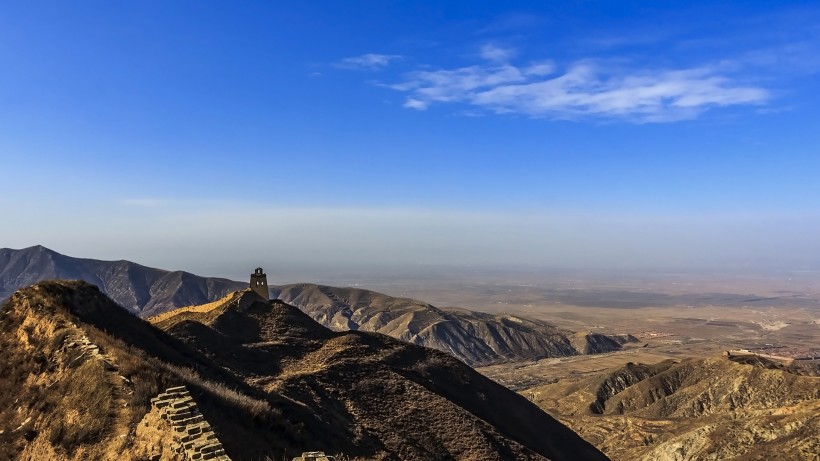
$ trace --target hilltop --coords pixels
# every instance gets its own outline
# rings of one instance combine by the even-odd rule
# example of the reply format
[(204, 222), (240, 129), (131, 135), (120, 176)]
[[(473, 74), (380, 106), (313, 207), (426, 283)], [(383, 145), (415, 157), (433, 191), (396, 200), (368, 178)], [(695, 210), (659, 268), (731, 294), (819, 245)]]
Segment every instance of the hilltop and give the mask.
[(148, 401), (169, 387), (185, 385), (232, 460), (276, 459), (308, 450), (342, 453), (357, 459), (411, 460), (446, 459), (603, 460), (607, 457), (524, 398), (485, 378), (451, 356), (374, 333), (329, 331), (293, 306), (277, 301), (267, 301), (248, 291), (234, 293), (206, 307), (184, 309), (152, 318), (150, 323), (135, 317), (103, 295), (97, 288), (81, 282), (46, 282), (15, 292), (3, 307), (0, 319), (0, 368), (10, 371), (0, 377), (2, 388), (15, 390), (0, 397), (0, 458), (35, 460), (160, 459), (171, 459), (166, 427)]

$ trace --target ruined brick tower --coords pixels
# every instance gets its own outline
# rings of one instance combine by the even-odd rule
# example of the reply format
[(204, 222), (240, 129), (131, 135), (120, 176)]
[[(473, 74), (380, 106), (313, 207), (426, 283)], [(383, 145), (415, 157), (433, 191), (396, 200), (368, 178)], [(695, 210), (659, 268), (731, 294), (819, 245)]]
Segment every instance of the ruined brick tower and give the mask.
[(250, 288), (252, 289), (261, 296), (265, 299), (269, 299), (269, 293), (267, 280), (266, 275), (261, 267), (257, 267), (250, 277)]

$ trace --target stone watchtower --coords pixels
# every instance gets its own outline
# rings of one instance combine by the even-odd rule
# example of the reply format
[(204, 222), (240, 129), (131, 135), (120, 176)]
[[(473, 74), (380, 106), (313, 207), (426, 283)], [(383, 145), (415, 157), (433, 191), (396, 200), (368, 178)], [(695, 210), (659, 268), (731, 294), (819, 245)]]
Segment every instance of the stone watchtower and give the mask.
[(255, 269), (254, 273), (250, 274), (250, 288), (265, 299), (269, 299), (269, 292), (267, 280), (266, 275), (261, 267)]

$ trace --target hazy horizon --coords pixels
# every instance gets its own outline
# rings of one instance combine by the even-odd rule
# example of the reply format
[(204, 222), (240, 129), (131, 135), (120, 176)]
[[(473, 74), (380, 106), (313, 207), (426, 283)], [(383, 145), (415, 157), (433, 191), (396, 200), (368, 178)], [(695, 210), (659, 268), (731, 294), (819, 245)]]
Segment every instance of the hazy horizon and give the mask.
[[(708, 291), (720, 292), (723, 284), (727, 292), (752, 293), (753, 289), (737, 289), (758, 284), (762, 291), (793, 288), (802, 283), (808, 291), (812, 281), (820, 271), (820, 267), (784, 267), (741, 265), (705, 266), (588, 266), (551, 264), (425, 263), (351, 261), (347, 262), (307, 261), (303, 259), (282, 259), (266, 252), (244, 258), (239, 254), (230, 254), (219, 257), (212, 253), (199, 255), (194, 259), (184, 260), (176, 259), (178, 253), (164, 254), (133, 250), (130, 256), (124, 251), (94, 247), (84, 251), (74, 251), (59, 247), (42, 245), (69, 257), (97, 259), (107, 261), (126, 260), (146, 266), (170, 271), (181, 270), (208, 277), (218, 277), (245, 282), (253, 268), (260, 266), (264, 268), (272, 285), (295, 283), (315, 283), (342, 286), (358, 286), (377, 290), (392, 286), (424, 288), (437, 285), (460, 284), (466, 287), (475, 285), (512, 284), (547, 286), (557, 286), (572, 280), (588, 284), (588, 288), (617, 286), (634, 289), (668, 288), (680, 284), (709, 286)], [(24, 248), (10, 247), (16, 251)]]

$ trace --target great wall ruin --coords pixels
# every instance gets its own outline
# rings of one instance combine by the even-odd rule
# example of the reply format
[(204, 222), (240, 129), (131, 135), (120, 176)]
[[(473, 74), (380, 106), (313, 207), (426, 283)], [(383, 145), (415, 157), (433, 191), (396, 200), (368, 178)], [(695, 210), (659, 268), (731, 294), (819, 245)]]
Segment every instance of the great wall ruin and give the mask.
[(173, 429), (173, 437), (179, 444), (177, 452), (184, 455), (188, 461), (212, 460), (219, 461), (230, 461), (221, 444), (214, 433), (209, 423), (205, 420), (185, 386), (171, 387), (151, 400), (153, 407), (158, 409), (163, 419), (169, 422)]
[(73, 359), (72, 363), (80, 360), (84, 358), (91, 358), (100, 361), (108, 371), (115, 371), (117, 368), (112, 359), (108, 356), (102, 353), (99, 347), (92, 342), (75, 324), (71, 323), (70, 325), (75, 333), (68, 335), (64, 344), (67, 349), (77, 349), (81, 352), (80, 355)]

